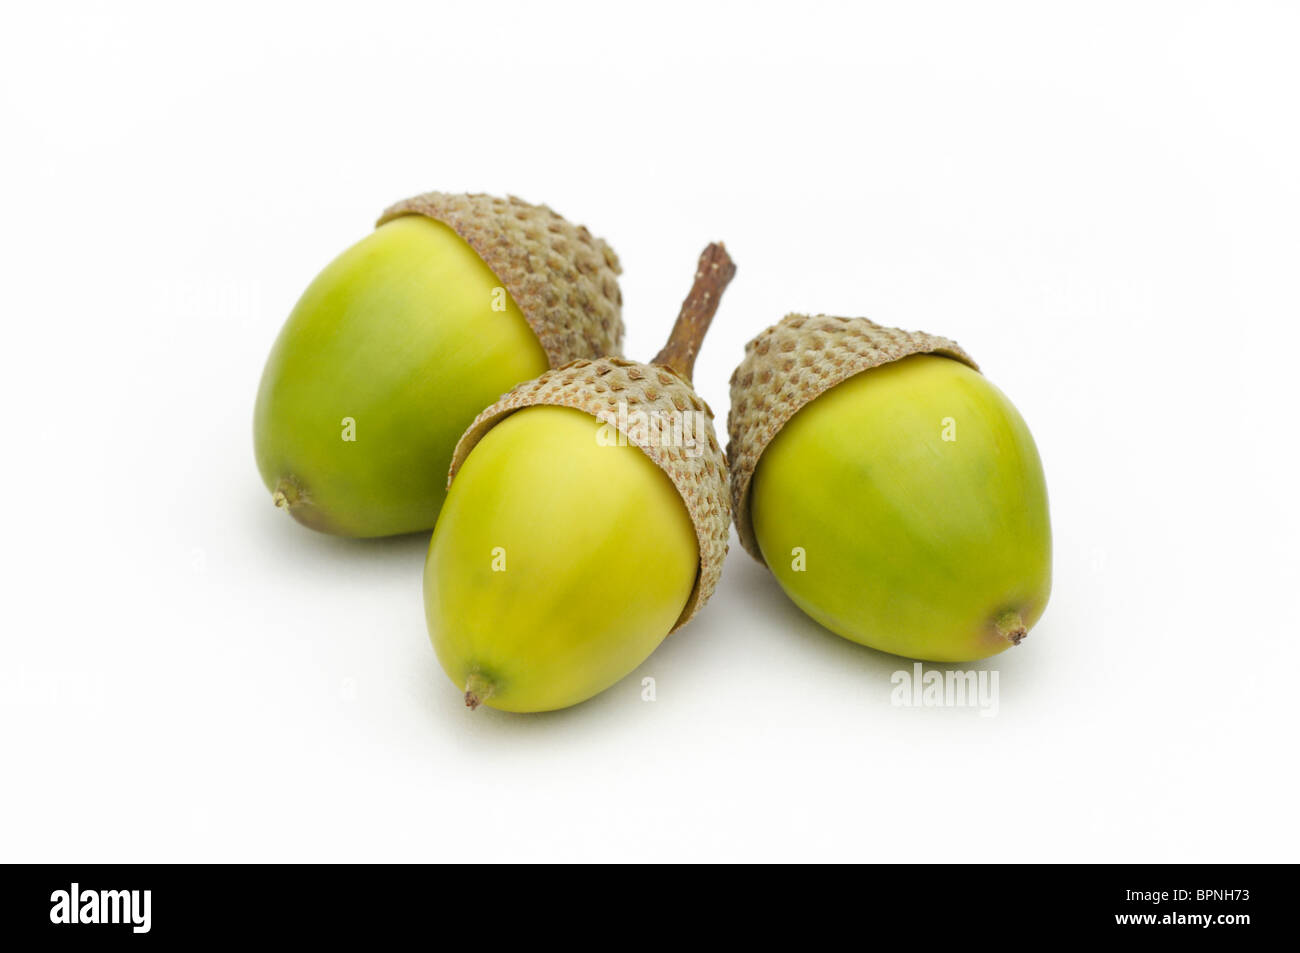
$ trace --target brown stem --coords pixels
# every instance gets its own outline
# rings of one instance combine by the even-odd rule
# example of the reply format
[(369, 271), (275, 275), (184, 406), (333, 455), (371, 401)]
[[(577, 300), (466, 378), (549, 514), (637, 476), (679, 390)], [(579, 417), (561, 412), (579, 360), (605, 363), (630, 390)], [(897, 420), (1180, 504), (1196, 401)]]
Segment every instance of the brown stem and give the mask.
[(689, 382), (692, 376), (695, 360), (703, 339), (717, 310), (722, 293), (736, 273), (736, 268), (722, 242), (708, 245), (700, 257), (693, 286), (683, 303), (680, 312), (667, 343), (651, 363), (667, 366)]

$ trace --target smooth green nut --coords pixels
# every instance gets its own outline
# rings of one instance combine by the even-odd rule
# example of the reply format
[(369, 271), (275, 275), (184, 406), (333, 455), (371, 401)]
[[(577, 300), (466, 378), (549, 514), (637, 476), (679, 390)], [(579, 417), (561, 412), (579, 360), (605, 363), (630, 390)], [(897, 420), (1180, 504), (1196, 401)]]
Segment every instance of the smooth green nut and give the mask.
[(601, 422), (580, 410), (555, 406), (530, 406), (502, 420), (477, 444), (456, 476), (431, 541), (424, 576), (425, 609), (430, 636), (443, 669), (473, 708), (481, 704), (513, 712), (537, 712), (567, 707), (586, 700), (627, 675), (659, 645), (681, 614), (696, 578), (699, 555), (689, 513), (670, 480), (638, 447), (600, 441)]

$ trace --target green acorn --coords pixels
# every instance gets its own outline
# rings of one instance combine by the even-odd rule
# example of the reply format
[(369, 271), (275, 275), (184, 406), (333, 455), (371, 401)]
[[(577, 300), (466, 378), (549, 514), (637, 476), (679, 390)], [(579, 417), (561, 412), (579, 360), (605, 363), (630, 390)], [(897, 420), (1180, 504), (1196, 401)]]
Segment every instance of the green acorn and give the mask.
[(312, 529), (344, 536), (374, 537), (431, 529), (445, 497), (445, 479), (458, 438), (479, 412), (516, 384), (577, 359), (619, 354), (623, 336), (617, 257), (606, 243), (548, 209), (513, 198), (429, 193), (395, 204), (382, 215), (374, 232), (340, 255), (309, 285), (286, 322), (266, 364), (256, 402), (254, 431), (257, 466), (275, 504)]
[(1051, 587), (1051, 540), (1045, 479), (1033, 438), (1017, 410), (952, 340), (884, 327), (863, 318), (791, 315), (752, 340), (732, 378), (728, 452), (735, 521), (743, 548), (769, 567), (791, 599), (825, 627), (853, 641), (906, 657), (949, 662), (981, 659), (1020, 643), (1044, 611)]
[(710, 410), (691, 384), (695, 357), (735, 267), (722, 244), (711, 244), (704, 252), (668, 344), (648, 363), (612, 358), (576, 361), (518, 386), (480, 414), (459, 442), (450, 473), (450, 492), (430, 542), (424, 577), (426, 620), (439, 661), (470, 707), (487, 706), (514, 712), (548, 711), (574, 705), (602, 692), (634, 669), (672, 632), (684, 626), (710, 598), (720, 577), (729, 534), (728, 475)]

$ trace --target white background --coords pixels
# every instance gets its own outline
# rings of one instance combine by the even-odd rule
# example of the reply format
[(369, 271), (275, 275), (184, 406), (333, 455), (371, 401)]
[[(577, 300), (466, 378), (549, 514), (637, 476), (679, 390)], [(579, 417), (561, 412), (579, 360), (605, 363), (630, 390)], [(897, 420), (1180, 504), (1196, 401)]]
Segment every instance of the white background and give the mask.
[[(0, 26), (0, 259), (3, 263), (3, 599), (0, 653), (0, 859), (50, 861), (431, 859), (484, 862), (530, 859), (1189, 860), (1297, 860), (1297, 583), (1300, 314), (1300, 10), (1286, 4), (680, 5), (374, 4), (326, 6), (8, 5)], [(956, 337), (1023, 410), (1045, 459), (1055, 531), (1055, 593), (1026, 644), (984, 664), (1000, 671), (1000, 712), (892, 708), (889, 675), (911, 664), (848, 643), (812, 624), (735, 543), (714, 601), (627, 679), (586, 705), (544, 717), (468, 711), (439, 669), (425, 632), (420, 589), (426, 535), (362, 543), (312, 534), (272, 508), (252, 462), (251, 408), (264, 357), (300, 291), (393, 200), (428, 189), (508, 192), (549, 205), (610, 240), (622, 257), (628, 354), (647, 358), (663, 342), (705, 242), (723, 238), (740, 267), (697, 365), (696, 381), (722, 422), (744, 341), (791, 310), (857, 315)], [(657, 702), (640, 700), (643, 676), (657, 679)]]

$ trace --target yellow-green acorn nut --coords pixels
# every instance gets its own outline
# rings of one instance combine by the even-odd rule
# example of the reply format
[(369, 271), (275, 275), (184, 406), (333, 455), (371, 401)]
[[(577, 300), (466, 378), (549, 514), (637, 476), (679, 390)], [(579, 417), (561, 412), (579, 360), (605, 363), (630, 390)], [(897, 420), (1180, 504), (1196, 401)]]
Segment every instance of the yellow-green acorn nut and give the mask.
[(984, 658), (1019, 644), (1043, 612), (1050, 592), (1051, 544), (1046, 486), (1036, 445), (1019, 413), (959, 346), (946, 338), (880, 326), (864, 318), (791, 315), (753, 339), (732, 378), (728, 455), (736, 526), (744, 549), (769, 567), (791, 600), (819, 623), (849, 640), (910, 658), (952, 662)]
[(432, 537), (425, 568), (424, 597), (428, 630), (440, 663), (472, 709), (482, 704), (516, 713), (554, 710), (582, 702), (621, 680), (704, 605), (717, 584), (727, 547), (729, 520), (727, 473), (709, 408), (689, 383), (696, 352), (734, 268), (722, 245), (710, 245), (701, 258), (696, 278), (667, 345), (649, 365), (617, 358), (578, 361), (515, 388), (476, 419), (457, 446), (449, 477), (450, 490)]
[(479, 411), (517, 383), (574, 360), (620, 353), (623, 333), (618, 259), (608, 245), (549, 209), (509, 197), (429, 193), (395, 204), (382, 215), (374, 231), (329, 264), (305, 291), (279, 335), (264, 370), (255, 408), (255, 452), (260, 473), (276, 504), (313, 529), (345, 536), (374, 537), (430, 529), (446, 496), (443, 480), (458, 438)]

